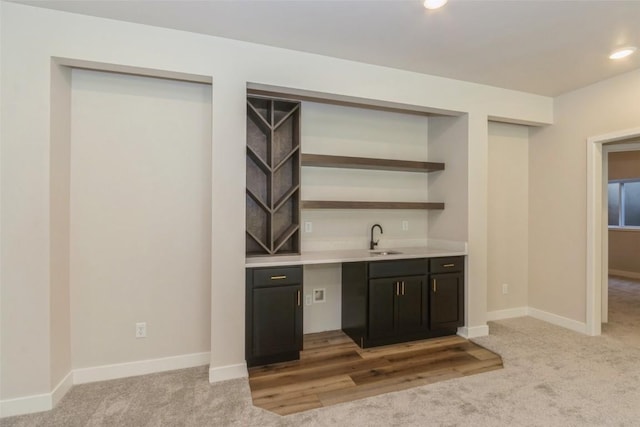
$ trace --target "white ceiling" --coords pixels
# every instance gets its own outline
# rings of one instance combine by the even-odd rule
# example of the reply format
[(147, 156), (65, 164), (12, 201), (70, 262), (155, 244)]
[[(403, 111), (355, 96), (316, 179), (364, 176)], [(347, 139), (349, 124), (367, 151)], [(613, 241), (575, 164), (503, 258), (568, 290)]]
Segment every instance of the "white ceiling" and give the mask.
[(21, 3), (42, 7), (230, 38), (325, 55), (551, 96), (555, 96), (640, 67), (640, 52), (616, 63), (607, 58), (613, 48), (626, 45), (640, 46), (640, 0), (622, 1), (568, 1), (522, 0), (518, 1), (452, 0), (442, 9), (434, 11), (424, 9), (420, 0), (197, 0), (15, 0)]

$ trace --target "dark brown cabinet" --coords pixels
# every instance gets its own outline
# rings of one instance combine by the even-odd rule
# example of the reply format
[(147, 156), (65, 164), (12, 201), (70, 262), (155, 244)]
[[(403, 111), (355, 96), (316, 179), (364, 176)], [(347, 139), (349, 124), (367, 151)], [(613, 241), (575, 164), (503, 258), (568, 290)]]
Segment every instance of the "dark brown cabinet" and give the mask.
[(409, 276), (405, 277), (369, 279), (369, 339), (381, 339), (419, 332), (426, 328), (423, 292), (426, 276)]
[(447, 257), (442, 258), (342, 263), (342, 330), (363, 348), (394, 343), (455, 334), (458, 327), (464, 325), (464, 257)]
[(429, 314), (429, 321), (431, 330), (439, 330), (456, 328), (464, 325), (464, 257), (444, 257), (430, 259)]
[(252, 366), (298, 359), (300, 350), (302, 350), (303, 326), (302, 291), (303, 275), (301, 265), (292, 267), (264, 268), (251, 268), (246, 270), (246, 311), (245, 354), (248, 366)]
[(428, 302), (427, 276), (428, 270), (428, 263), (426, 259), (406, 259), (408, 260), (343, 263), (342, 267), (342, 330), (362, 347), (378, 346), (428, 337), (429, 332), (427, 312)]

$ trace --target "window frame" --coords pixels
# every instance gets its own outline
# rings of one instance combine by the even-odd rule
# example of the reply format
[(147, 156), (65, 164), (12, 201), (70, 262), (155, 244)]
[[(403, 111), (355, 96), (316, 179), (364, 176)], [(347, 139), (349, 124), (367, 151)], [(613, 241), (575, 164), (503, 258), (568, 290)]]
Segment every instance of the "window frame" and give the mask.
[[(640, 183), (640, 178), (632, 178), (630, 179), (616, 179), (607, 181), (607, 184), (620, 184), (618, 187), (618, 225), (608, 225), (608, 230), (633, 231), (640, 231), (640, 225), (627, 225), (624, 223), (625, 215), (625, 205), (624, 188), (625, 184), (630, 183)], [(607, 188), (607, 195), (608, 193), (608, 186)]]

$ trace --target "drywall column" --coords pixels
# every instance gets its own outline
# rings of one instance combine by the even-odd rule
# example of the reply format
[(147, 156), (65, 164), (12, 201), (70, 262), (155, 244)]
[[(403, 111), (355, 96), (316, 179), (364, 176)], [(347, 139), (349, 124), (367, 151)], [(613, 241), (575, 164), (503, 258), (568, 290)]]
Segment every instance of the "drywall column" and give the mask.
[(487, 317), (487, 293), (488, 259), (487, 253), (488, 243), (488, 146), (488, 118), (485, 114), (475, 113), (470, 113), (468, 123), (468, 194), (469, 198), (468, 207), (468, 251), (466, 285), (466, 332), (467, 337), (483, 336), (488, 334)]
[[(0, 2), (3, 15), (1, 29), (2, 71), (1, 76), (2, 98), (0, 137), (2, 145), (0, 191), (2, 213), (0, 227), (2, 231), (1, 248), (0, 279), (2, 286), (0, 305), (2, 331), (1, 335), (0, 400), (6, 400), (27, 396), (38, 396), (51, 392), (50, 331), (50, 189), (49, 184), (50, 156), (50, 104), (48, 100), (50, 92), (50, 58), (39, 51), (39, 44), (19, 39), (7, 35), (12, 20), (5, 17), (4, 2)], [(24, 69), (31, 71), (28, 79), (24, 75)], [(17, 49), (18, 39), (23, 43)], [(14, 29), (22, 24), (14, 23)]]
[[(526, 314), (528, 303), (528, 155), (529, 148), (528, 137), (529, 130), (527, 126), (513, 124), (490, 122), (489, 127), (489, 157), (488, 252), (488, 264), (487, 303), (490, 320)], [(504, 292), (503, 284), (507, 284), (507, 293)]]
[(212, 128), (212, 234), (211, 343), (211, 361), (208, 379), (213, 382), (247, 375), (244, 353), (244, 344), (245, 278), (244, 274), (245, 244), (246, 120), (246, 82), (240, 80), (232, 74), (223, 76), (215, 75), (213, 81)]
[(49, 184), (50, 192), (49, 204), (50, 208), (50, 248), (50, 298), (49, 302), (50, 310), (49, 328), (51, 337), (50, 342), (50, 386), (55, 393), (52, 404), (56, 404), (58, 399), (70, 388), (72, 383), (70, 374), (72, 366), (71, 352), (70, 311), (70, 163), (71, 155), (70, 148), (71, 126), (71, 69), (51, 61), (51, 118), (50, 125), (51, 129), (50, 168)]

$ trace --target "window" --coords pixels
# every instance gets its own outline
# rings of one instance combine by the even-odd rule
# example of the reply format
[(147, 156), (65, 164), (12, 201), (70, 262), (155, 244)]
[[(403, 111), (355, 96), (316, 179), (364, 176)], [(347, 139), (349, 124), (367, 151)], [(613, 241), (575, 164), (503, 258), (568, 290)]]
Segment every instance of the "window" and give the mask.
[(609, 181), (608, 186), (608, 225), (611, 227), (636, 227), (640, 228), (640, 179), (631, 180)]

